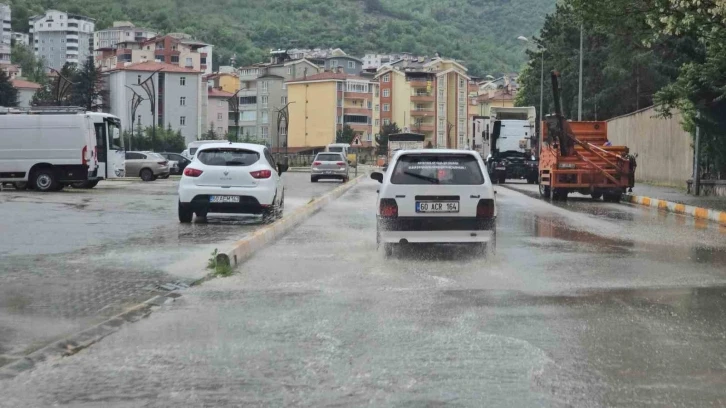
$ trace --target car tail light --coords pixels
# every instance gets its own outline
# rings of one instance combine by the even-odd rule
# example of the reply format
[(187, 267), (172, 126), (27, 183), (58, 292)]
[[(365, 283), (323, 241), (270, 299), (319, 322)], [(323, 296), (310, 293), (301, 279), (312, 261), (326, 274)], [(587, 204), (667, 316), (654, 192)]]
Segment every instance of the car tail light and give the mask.
[(183, 174), (186, 176), (191, 177), (199, 177), (203, 172), (202, 170), (194, 169), (196, 168), (186, 167)]
[(84, 146), (82, 149), (82, 165), (87, 165), (88, 163), (86, 156), (87, 152), (87, 146)]
[(168, 163), (168, 161), (161, 161), (156, 163), (160, 164), (158, 165), (167, 165)]
[(260, 171), (255, 171), (250, 173), (253, 178), (258, 179), (265, 179), (270, 178), (272, 174), (271, 170), (258, 170)]
[(494, 200), (490, 199), (480, 199), (477, 206), (477, 210), (476, 214), (477, 218), (494, 218), (494, 211), (495, 207)]
[(380, 199), (380, 217), (389, 217), (393, 218), (398, 217), (398, 209), (397, 204), (395, 199)]
[(317, 161), (312, 164), (315, 166), (323, 165), (322, 164), (322, 162)]
[(337, 162), (336, 164), (339, 166), (343, 166), (346, 164), (343, 162)]

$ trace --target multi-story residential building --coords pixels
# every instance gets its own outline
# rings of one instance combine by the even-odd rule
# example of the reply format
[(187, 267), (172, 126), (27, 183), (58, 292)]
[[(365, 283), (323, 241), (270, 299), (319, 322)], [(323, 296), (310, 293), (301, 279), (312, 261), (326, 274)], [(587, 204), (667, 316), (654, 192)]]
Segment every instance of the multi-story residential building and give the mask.
[(66, 62), (78, 64), (83, 64), (89, 57), (93, 56), (93, 34), (95, 26), (94, 19), (79, 15), (71, 14), (55, 10), (48, 10), (43, 14), (34, 16), (29, 19), (30, 29), (30, 40), (36, 56), (45, 60), (48, 67), (53, 69), (60, 70)]
[(354, 130), (363, 147), (374, 145), (374, 123), (374, 99), (376, 84), (365, 78), (345, 73), (341, 71), (337, 72), (327, 72), (287, 81), (290, 119), (289, 140), (289, 147), (322, 147), (335, 142), (337, 131), (348, 125)]
[[(278, 148), (284, 145), (286, 138), (283, 122), (278, 128), (278, 114), (288, 103), (286, 80), (304, 78), (316, 74), (321, 70), (319, 66), (305, 59), (291, 60), (288, 54), (273, 53), (270, 62), (241, 68), (238, 70), (240, 79), (240, 90), (238, 94), (240, 107), (240, 133), (243, 137), (248, 136), (266, 141), (273, 148)], [(234, 126), (233, 116), (229, 126)], [(237, 131), (230, 127), (230, 132)]]
[(240, 79), (238, 74), (234, 72), (218, 72), (210, 75), (206, 75), (205, 78), (210, 88), (220, 89), (224, 91), (232, 94), (236, 92), (240, 89)]
[(154, 61), (159, 63), (179, 66), (204, 73), (211, 74), (211, 65), (212, 45), (197, 41), (184, 34), (174, 33), (163, 36), (155, 37), (142, 41), (131, 40), (119, 42), (113, 48), (99, 49), (100, 53), (97, 57), (97, 64), (104, 70), (119, 68), (129, 63), (134, 63)]
[(380, 86), (380, 116), (381, 124), (396, 123), (400, 128), (424, 134), (432, 146), (443, 148), (464, 148), (468, 146), (469, 133), (467, 123), (468, 115), (467, 98), (469, 78), (466, 74), (467, 69), (456, 61), (441, 58), (427, 59), (420, 57), (415, 60), (399, 60), (382, 67), (376, 76)]
[(513, 107), (518, 87), (516, 80), (516, 76), (508, 76), (503, 77), (492, 80), (479, 85), (478, 89), (478, 93), (476, 97), (477, 108), (480, 116), (489, 116), (491, 107), (495, 106), (500, 107)]
[(11, 35), (11, 41), (15, 44), (20, 44), (25, 46), (29, 46), (30, 45), (29, 34), (20, 32), (12, 32)]
[(343, 56), (347, 55), (341, 48), (325, 48), (303, 49), (295, 49), (283, 50), (272, 50), (270, 54), (280, 53), (284, 53), (288, 55), (290, 59), (294, 60), (301, 59), (306, 59), (310, 61), (319, 61), (323, 62), (326, 58), (337, 56)]
[(156, 32), (140, 27), (136, 27), (133, 23), (125, 21), (118, 21), (113, 23), (113, 27), (102, 30), (95, 31), (93, 35), (94, 39), (95, 58), (100, 59), (103, 54), (103, 50), (114, 49), (117, 44), (121, 42), (133, 42), (140, 43), (156, 36)]
[(233, 97), (234, 93), (224, 91), (224, 90), (216, 88), (208, 88), (207, 93), (207, 106), (206, 123), (203, 123), (203, 127), (204, 131), (208, 131), (211, 128), (219, 136), (227, 135), (227, 130), (230, 125), (230, 117), (229, 113), (230, 109), (229, 104), (229, 99)]
[(363, 63), (360, 59), (345, 55), (347, 56), (342, 56), (330, 57), (325, 60), (324, 67), (326, 71), (336, 71), (341, 68), (346, 73), (354, 75), (359, 75), (363, 69)]
[(21, 79), (11, 79), (12, 86), (18, 90), (18, 107), (30, 107), (32, 99), (36, 91), (41, 88), (41, 85), (33, 82)]
[(411, 53), (404, 52), (402, 53), (380, 54), (365, 54), (362, 60), (364, 69), (377, 69), (387, 64), (395, 62), (400, 60), (409, 61), (415, 61), (421, 57), (415, 56)]
[(0, 64), (11, 64), (11, 40), (12, 36), (11, 21), (11, 9), (9, 5), (0, 2)]
[(164, 127), (170, 125), (174, 129), (180, 129), (187, 143), (196, 140), (201, 135), (202, 103), (202, 91), (201, 72), (193, 69), (170, 64), (152, 62), (150, 61), (132, 64), (106, 71), (109, 94), (109, 104), (111, 113), (121, 118), (123, 128), (128, 129), (131, 123), (130, 113), (130, 104), (134, 91), (144, 98), (137, 110), (136, 123), (140, 123), (142, 127), (151, 126), (154, 122), (150, 102), (141, 84), (153, 74), (155, 92), (153, 96), (156, 106), (156, 125)]

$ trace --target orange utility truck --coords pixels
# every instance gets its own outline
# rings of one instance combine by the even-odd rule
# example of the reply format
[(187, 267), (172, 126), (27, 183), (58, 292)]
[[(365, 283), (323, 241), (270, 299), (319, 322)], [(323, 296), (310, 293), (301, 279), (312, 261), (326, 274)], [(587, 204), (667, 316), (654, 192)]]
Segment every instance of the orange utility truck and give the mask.
[(630, 155), (627, 146), (612, 146), (608, 139), (607, 122), (599, 121), (584, 121), (580, 122), (568, 121), (563, 116), (560, 101), (559, 74), (553, 71), (552, 80), (555, 110), (555, 114), (547, 116), (542, 124), (539, 164), (539, 191), (542, 196), (554, 200), (565, 199), (570, 192), (577, 192), (610, 202), (619, 202), (623, 193), (634, 186), (634, 174), (636, 166), (635, 156)]

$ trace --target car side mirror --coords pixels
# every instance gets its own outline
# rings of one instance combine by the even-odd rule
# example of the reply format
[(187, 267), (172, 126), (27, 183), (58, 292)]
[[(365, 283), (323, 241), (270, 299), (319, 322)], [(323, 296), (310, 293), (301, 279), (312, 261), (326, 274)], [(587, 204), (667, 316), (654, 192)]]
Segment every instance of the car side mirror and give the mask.
[(279, 164), (277, 165), (278, 169), (278, 173), (281, 174), (288, 171), (289, 167), (289, 165), (287, 164)]
[(380, 183), (384, 182), (383, 181), (383, 174), (379, 172), (374, 172), (370, 174), (371, 179), (378, 181)]

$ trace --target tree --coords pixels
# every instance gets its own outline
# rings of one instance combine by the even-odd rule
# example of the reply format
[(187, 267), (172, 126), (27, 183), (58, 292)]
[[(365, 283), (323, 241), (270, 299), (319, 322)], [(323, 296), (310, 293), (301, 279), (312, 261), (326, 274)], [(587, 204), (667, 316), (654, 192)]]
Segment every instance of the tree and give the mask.
[(342, 129), (338, 129), (336, 133), (336, 143), (344, 143), (351, 144), (355, 137), (355, 133), (351, 126), (345, 124)]
[(209, 130), (205, 133), (204, 140), (217, 140), (218, 138), (214, 130), (214, 123), (212, 120), (209, 125)]
[(104, 89), (103, 81), (100, 69), (97, 68), (94, 62), (93, 57), (89, 57), (79, 69), (74, 69), (72, 75), (68, 78), (74, 83), (71, 89), (69, 97), (70, 105), (83, 107), (88, 111), (99, 111), (103, 109), (104, 105), (104, 100), (107, 93)]
[(387, 155), (388, 151), (388, 139), (391, 134), (401, 133), (401, 131), (395, 122), (389, 124), (385, 124), (381, 127), (379, 135), (375, 138), (378, 149), (378, 155)]
[(0, 106), (9, 107), (14, 107), (18, 105), (18, 91), (13, 85), (10, 80), (9, 76), (4, 69), (0, 69)]
[[(47, 81), (45, 62), (43, 59), (38, 59), (31, 48), (20, 43), (16, 43), (12, 48), (11, 53), (11, 59), (13, 62), (21, 67), (23, 77), (30, 81), (41, 84), (45, 84)], [(13, 15), (15, 18), (15, 9), (13, 9)]]

